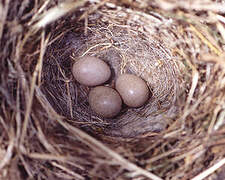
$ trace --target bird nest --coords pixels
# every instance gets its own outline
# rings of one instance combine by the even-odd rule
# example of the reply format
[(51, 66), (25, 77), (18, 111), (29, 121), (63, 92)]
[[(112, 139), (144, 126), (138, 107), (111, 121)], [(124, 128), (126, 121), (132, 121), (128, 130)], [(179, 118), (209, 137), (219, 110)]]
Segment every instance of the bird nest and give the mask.
[[(1, 102), (0, 115), (0, 158), (1, 178), (15, 179), (14, 175), (23, 179), (29, 178), (46, 179), (86, 179), (90, 178), (115, 179), (131, 179), (148, 177), (155, 180), (164, 179), (177, 179), (183, 177), (189, 179), (202, 172), (207, 175), (206, 169), (220, 160), (223, 161), (224, 151), (221, 147), (223, 135), (225, 91), (225, 76), (223, 55), (224, 31), (220, 21), (224, 21), (221, 15), (211, 6), (202, 4), (201, 8), (195, 4), (188, 7), (178, 1), (175, 5), (165, 1), (159, 3), (146, 0), (139, 4), (134, 1), (121, 1), (115, 4), (105, 1), (50, 1), (36, 3), (24, 1), (0, 3), (0, 9), (4, 6), (2, 25), (0, 29), (1, 49), (1, 55), (5, 61), (1, 61), (0, 98)], [(151, 92), (151, 96), (146, 104), (138, 108), (131, 108), (124, 105), (121, 111), (115, 118), (103, 118), (91, 110), (88, 101), (88, 97), (91, 87), (81, 85), (73, 78), (71, 70), (73, 63), (80, 57), (87, 55), (98, 57), (108, 64), (112, 72), (112, 77), (103, 85), (113, 87), (119, 74), (128, 73), (141, 77), (147, 84)], [(223, 175), (222, 169), (219, 176)]]
[[(145, 17), (132, 11), (128, 12), (119, 10), (112, 10), (102, 9), (102, 10), (88, 16), (88, 24), (86, 28), (86, 34), (84, 34), (85, 27), (81, 23), (79, 27), (75, 22), (70, 22), (72, 25), (66, 33), (59, 27), (54, 34), (61, 34), (60, 38), (50, 45), (46, 52), (46, 58), (43, 63), (43, 83), (41, 88), (52, 107), (60, 114), (70, 119), (71, 124), (75, 124), (80, 123), (83, 128), (93, 129), (94, 133), (101, 131), (101, 133), (113, 136), (128, 137), (137, 137), (150, 132), (159, 132), (165, 129), (168, 123), (171, 123), (171, 119), (176, 116), (179, 110), (176, 104), (176, 100), (181, 91), (179, 79), (180, 75), (178, 63), (176, 62), (178, 58), (172, 54), (170, 45), (162, 41), (163, 37), (169, 34), (160, 34), (156, 28), (161, 26), (163, 29), (163, 24), (170, 23), (165, 19), (160, 20), (152, 16)], [(122, 111), (117, 117), (110, 119), (103, 119), (92, 112), (88, 103), (88, 96), (90, 88), (80, 84), (73, 79), (71, 71), (71, 65), (75, 62), (77, 58), (85, 55), (89, 55), (98, 57), (108, 63), (113, 73), (112, 78), (105, 84), (113, 87), (115, 80), (119, 74), (126, 73), (134, 74), (140, 77), (146, 81), (150, 88), (152, 96), (144, 107), (134, 108), (123, 107)], [(143, 24), (137, 22), (142, 18)], [(150, 26), (143, 26), (149, 22)], [(129, 21), (124, 25), (124, 20)]]

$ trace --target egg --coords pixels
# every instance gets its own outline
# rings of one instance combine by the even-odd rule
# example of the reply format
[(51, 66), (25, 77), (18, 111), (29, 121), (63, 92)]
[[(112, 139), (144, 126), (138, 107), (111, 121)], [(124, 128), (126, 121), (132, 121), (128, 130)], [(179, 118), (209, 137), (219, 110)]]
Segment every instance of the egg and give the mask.
[(74, 78), (81, 84), (88, 86), (96, 86), (104, 83), (109, 79), (111, 75), (111, 71), (109, 67), (104, 61), (92, 56), (83, 56), (85, 57), (81, 57), (78, 61), (73, 64), (72, 71)]
[(150, 93), (149, 89), (147, 85), (144, 80), (143, 80), (137, 76), (130, 74), (122, 74), (117, 78), (115, 86), (116, 89), (119, 93), (122, 98), (123, 102), (130, 107), (139, 107), (143, 105), (149, 99)]
[(90, 91), (88, 99), (91, 109), (99, 115), (106, 118), (111, 118), (115, 116), (120, 112), (122, 104), (122, 101), (120, 96), (117, 91), (109, 87), (101, 86), (99, 86), (94, 88)]

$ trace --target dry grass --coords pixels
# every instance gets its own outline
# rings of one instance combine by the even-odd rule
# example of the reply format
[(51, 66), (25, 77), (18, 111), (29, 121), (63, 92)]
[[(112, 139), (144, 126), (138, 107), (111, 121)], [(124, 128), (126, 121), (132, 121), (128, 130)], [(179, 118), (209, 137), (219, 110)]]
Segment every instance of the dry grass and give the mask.
[[(131, 0), (91, 2), (83, 0), (77, 1), (14, 1), (6, 0), (0, 3), (0, 73), (0, 179), (154, 179), (191, 179), (195, 180), (208, 179), (224, 179), (224, 161), (225, 75), (224, 47), (225, 35), (224, 1), (173, 1), (160, 0), (156, 1), (145, 0), (140, 2)], [(114, 79), (119, 73), (128, 72), (135, 73), (147, 81), (152, 90), (153, 97), (142, 109), (126, 109), (115, 119), (103, 119), (95, 115), (90, 109), (86, 100), (89, 88), (80, 85), (73, 80), (70, 69), (75, 57), (90, 54), (103, 58), (115, 71)], [(107, 84), (113, 87), (113, 79)]]

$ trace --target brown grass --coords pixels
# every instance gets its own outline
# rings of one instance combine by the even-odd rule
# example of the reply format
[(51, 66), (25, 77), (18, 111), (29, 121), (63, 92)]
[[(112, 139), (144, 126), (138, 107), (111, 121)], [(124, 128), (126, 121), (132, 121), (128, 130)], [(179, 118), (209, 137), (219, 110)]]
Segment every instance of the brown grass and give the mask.
[[(191, 179), (196, 180), (205, 179), (224, 179), (224, 157), (225, 81), (224, 40), (225, 36), (224, 23), (224, 2), (215, 1), (168, 1), (164, 0), (154, 1), (145, 0), (140, 2), (127, 0), (94, 2), (84, 1), (13, 1), (7, 0), (0, 3), (0, 72), (0, 179), (154, 179)], [(153, 96), (144, 107), (136, 109), (124, 108), (120, 115), (113, 119), (105, 119), (96, 115), (88, 106), (87, 97), (90, 88), (81, 85), (75, 82), (70, 71), (71, 66), (77, 57), (88, 54), (100, 57), (108, 63), (114, 72), (113, 78), (105, 85), (113, 86), (114, 80), (120, 73), (129, 72), (142, 77), (148, 84), (151, 89)]]

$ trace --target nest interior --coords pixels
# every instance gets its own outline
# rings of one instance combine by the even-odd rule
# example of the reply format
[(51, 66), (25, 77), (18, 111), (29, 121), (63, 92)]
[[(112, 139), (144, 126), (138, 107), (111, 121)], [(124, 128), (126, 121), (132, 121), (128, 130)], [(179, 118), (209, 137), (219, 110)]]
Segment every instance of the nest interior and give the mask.
[[(30, 179), (134, 179), (138, 178), (161, 179), (190, 179), (207, 169), (222, 159), (224, 155), (223, 145), (225, 101), (225, 71), (223, 50), (224, 46), (223, 26), (220, 21), (221, 17), (221, 12), (214, 9), (207, 9), (203, 3), (200, 10), (196, 3), (188, 8), (177, 1), (175, 6), (169, 2), (158, 2), (146, 0), (139, 4), (134, 1), (103, 2), (93, 1), (52, 1), (42, 2), (24, 1), (0, 3), (2, 11), (2, 19), (0, 29), (1, 49), (0, 54), (3, 60), (0, 65), (2, 71), (0, 82), (0, 99), (1, 103), (0, 112), (0, 171), (0, 179)], [(77, 83), (72, 76), (71, 69), (72, 65), (78, 58), (85, 55), (95, 56), (105, 61), (110, 67), (113, 75), (105, 85), (112, 87), (117, 76), (124, 73), (129, 73), (137, 75), (146, 81), (151, 91), (152, 96), (144, 106), (139, 108), (129, 108), (124, 106), (120, 114), (112, 119), (105, 119), (96, 115), (90, 108), (87, 99), (90, 88)], [(212, 172), (210, 177), (215, 179), (223, 176), (223, 169), (218, 169), (217, 174)], [(220, 17), (216, 22), (215, 17)], [(221, 5), (219, 1), (216, 5)]]
[[(179, 67), (176, 61), (178, 58), (171, 55), (170, 47), (159, 40), (164, 36), (156, 32), (156, 28), (166, 22), (166, 19), (161, 21), (152, 16), (144, 17), (133, 12), (127, 12), (116, 10), (111, 11), (102, 9), (102, 11), (89, 16), (87, 31), (86, 35), (83, 34), (85, 28), (83, 23), (80, 27), (68, 27), (69, 31), (65, 33), (56, 31), (57, 33), (62, 33), (62, 37), (56, 40), (46, 51), (47, 56), (43, 63), (43, 79), (42, 90), (50, 103), (56, 111), (71, 120), (72, 123), (83, 123), (83, 128), (101, 128), (106, 135), (125, 137), (137, 137), (149, 132), (159, 132), (163, 130), (170, 121), (178, 112), (178, 108), (175, 102), (182, 88), (179, 81)], [(148, 83), (152, 95), (146, 105), (140, 108), (131, 108), (123, 107), (122, 112), (116, 117), (112, 119), (104, 119), (95, 115), (91, 110), (88, 104), (88, 93), (90, 88), (79, 84), (73, 78), (71, 74), (71, 65), (75, 62), (77, 57), (89, 55), (98, 57), (108, 63), (111, 68), (113, 74), (111, 78), (105, 85), (113, 87), (115, 80), (119, 74), (126, 73), (134, 74), (141, 77)], [(137, 23), (137, 16), (147, 23), (149, 20), (154, 26), (150, 25), (148, 30), (142, 30), (139, 26), (143, 25)], [(123, 19), (127, 19), (129, 23), (124, 25)], [(134, 15), (129, 19), (130, 14)], [(70, 23), (75, 25), (75, 22)]]

